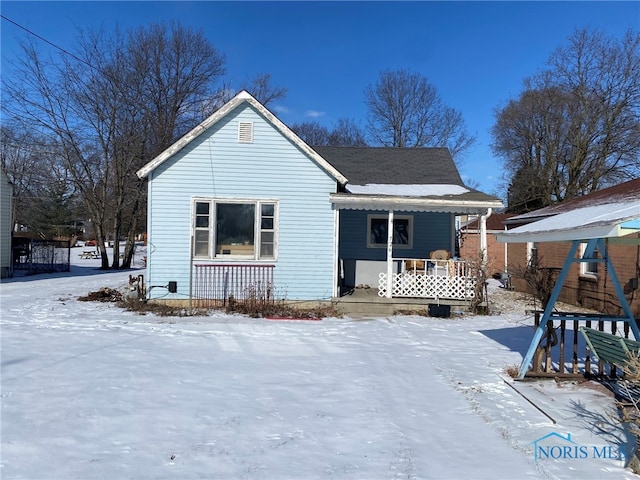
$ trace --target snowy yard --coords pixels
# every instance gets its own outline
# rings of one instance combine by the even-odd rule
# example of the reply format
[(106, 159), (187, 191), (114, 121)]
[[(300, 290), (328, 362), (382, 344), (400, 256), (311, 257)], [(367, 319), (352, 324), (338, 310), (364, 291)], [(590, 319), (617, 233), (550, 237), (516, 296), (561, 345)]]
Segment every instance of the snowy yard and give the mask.
[[(70, 273), (8, 279), (1, 284), (1, 439), (0, 476), (3, 480), (24, 479), (182, 479), (637, 479), (612, 452), (629, 452), (634, 440), (609, 417), (614, 411), (612, 397), (595, 383), (541, 381), (513, 383), (506, 375), (505, 367), (519, 364), (533, 334), (532, 321), (517, 302), (495, 316), (442, 319), (408, 316), (362, 320), (326, 318), (321, 321), (268, 321), (218, 313), (209, 317), (163, 318), (126, 312), (110, 304), (77, 301), (77, 297), (104, 287), (126, 288), (129, 272), (103, 273), (96, 269), (100, 260), (75, 259)], [(492, 287), (496, 299), (504, 293)]]

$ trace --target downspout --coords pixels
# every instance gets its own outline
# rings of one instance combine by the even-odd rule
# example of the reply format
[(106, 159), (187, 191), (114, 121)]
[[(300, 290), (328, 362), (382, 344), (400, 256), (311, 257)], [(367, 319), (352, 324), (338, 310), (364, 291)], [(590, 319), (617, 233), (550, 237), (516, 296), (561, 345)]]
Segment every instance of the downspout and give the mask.
[[(504, 242), (504, 270), (503, 268), (504, 273), (508, 273), (508, 242)], [(508, 230), (506, 225), (505, 224), (504, 231), (506, 232)]]
[(394, 211), (389, 209), (388, 218), (388, 226), (387, 249), (387, 259), (386, 298), (392, 298), (393, 278), (392, 280), (393, 266), (393, 235), (394, 231), (393, 227), (394, 221)]
[[(193, 279), (194, 257), (194, 251), (195, 237), (193, 233), (192, 234), (190, 237), (190, 252), (189, 257), (190, 255), (189, 268), (189, 308), (193, 310)], [(193, 226), (191, 231), (193, 232)]]
[(487, 264), (488, 260), (487, 246), (486, 227), (486, 221), (488, 217), (492, 215), (492, 209), (488, 208), (486, 215), (480, 215), (480, 247), (482, 260), (481, 261), (483, 270), (486, 271)]

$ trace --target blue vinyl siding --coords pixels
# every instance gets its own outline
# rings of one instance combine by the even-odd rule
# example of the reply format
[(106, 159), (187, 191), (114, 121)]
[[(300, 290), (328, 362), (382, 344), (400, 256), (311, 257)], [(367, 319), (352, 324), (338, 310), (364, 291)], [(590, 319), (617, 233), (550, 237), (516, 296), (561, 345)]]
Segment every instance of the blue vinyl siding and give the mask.
[[(152, 288), (150, 297), (185, 299), (189, 297), (190, 265), (190, 246), (192, 203), (194, 197), (236, 199), (265, 199), (278, 201), (277, 260), (260, 262), (275, 265), (274, 278), (277, 295), (291, 300), (331, 298), (333, 286), (333, 250), (334, 214), (328, 196), (336, 190), (336, 181), (283, 136), (250, 106), (243, 104), (154, 170), (150, 175), (149, 190), (149, 209), (148, 286), (165, 286), (170, 281), (177, 281), (178, 292), (174, 295), (161, 288)], [(254, 143), (238, 143), (238, 121), (254, 123)], [(197, 260), (193, 263), (220, 263), (219, 260)]]
[[(394, 257), (421, 258), (426, 258), (432, 250), (441, 249), (452, 250), (453, 240), (453, 229), (454, 215), (447, 213), (423, 212), (398, 212), (393, 213), (398, 216), (413, 216), (413, 243), (412, 248), (394, 248)], [(382, 211), (342, 210), (340, 214), (340, 239), (339, 258), (346, 260), (375, 260), (382, 261), (386, 260), (386, 248), (373, 248), (367, 247), (367, 216), (372, 214), (386, 216), (388, 212)]]

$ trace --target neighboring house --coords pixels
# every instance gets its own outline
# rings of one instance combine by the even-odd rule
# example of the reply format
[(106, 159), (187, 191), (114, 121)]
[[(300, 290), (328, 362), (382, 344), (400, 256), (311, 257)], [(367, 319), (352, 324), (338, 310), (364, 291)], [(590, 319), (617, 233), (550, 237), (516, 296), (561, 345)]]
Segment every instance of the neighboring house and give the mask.
[[(636, 316), (640, 316), (640, 291), (637, 286), (640, 272), (640, 179), (636, 179), (552, 206), (506, 219), (505, 224), (510, 231), (523, 230), (522, 234), (511, 238), (506, 234), (503, 240), (509, 241), (508, 260), (509, 270), (520, 271), (537, 258), (541, 266), (559, 271), (565, 261), (571, 245), (567, 235), (584, 240), (577, 255), (582, 255), (589, 238), (604, 237), (609, 259), (614, 267), (627, 301)], [(559, 300), (570, 304), (577, 305), (607, 313), (619, 313), (621, 307), (615, 288), (608, 271), (602, 263), (595, 262), (576, 262), (571, 268), (564, 283)], [(617, 211), (629, 218), (616, 229), (610, 218)], [(513, 283), (516, 289), (526, 291), (527, 287), (523, 280), (513, 277)], [(548, 231), (537, 232), (537, 225), (544, 225), (549, 225)], [(557, 225), (560, 218), (565, 218), (561, 225)]]
[(12, 217), (13, 187), (8, 177), (5, 172), (0, 170), (0, 278), (4, 278), (12, 275)]
[[(360, 284), (380, 289), (379, 296), (429, 296), (423, 291), (410, 294), (398, 287), (407, 283), (407, 259), (421, 259), (423, 263), (415, 267), (426, 277), (437, 270), (435, 261), (427, 263), (431, 250), (455, 251), (455, 214), (485, 214), (503, 206), (499, 199), (464, 187), (447, 148), (423, 149), (310, 147), (247, 92), (241, 92), (223, 107), (137, 172), (139, 177), (149, 179), (147, 281), (149, 298), (166, 300), (213, 299), (251, 295), (270, 296), (292, 300), (329, 300)], [(457, 275), (453, 258), (445, 264), (449, 279)], [(444, 297), (442, 292), (429, 295)]]
[[(493, 213), (486, 218), (486, 247), (487, 273), (490, 275), (507, 272), (508, 268), (508, 254), (509, 244), (497, 242), (496, 235), (503, 232), (506, 228), (504, 222), (514, 214), (497, 213)], [(481, 236), (481, 219), (478, 217), (466, 219), (468, 220), (462, 223), (459, 230), (459, 243), (460, 257), (466, 259), (476, 259), (480, 257), (482, 253)]]

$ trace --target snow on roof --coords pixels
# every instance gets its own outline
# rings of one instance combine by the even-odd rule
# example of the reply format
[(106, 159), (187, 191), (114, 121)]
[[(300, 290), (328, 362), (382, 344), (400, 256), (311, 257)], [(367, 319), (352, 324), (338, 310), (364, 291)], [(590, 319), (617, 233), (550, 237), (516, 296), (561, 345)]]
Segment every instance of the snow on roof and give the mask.
[(585, 195), (577, 197), (533, 211), (511, 217), (506, 223), (511, 224), (520, 224), (538, 220), (547, 217), (570, 211), (588, 206), (630, 201), (640, 199), (640, 178), (638, 178)]
[(469, 190), (458, 185), (444, 184), (410, 185), (384, 184), (348, 185), (347, 183), (346, 190), (353, 194), (381, 195), (402, 196), (419, 196), (417, 197), (432, 196), (459, 195), (470, 192)]
[(497, 235), (498, 241), (503, 242), (558, 241), (581, 240), (593, 238), (607, 238), (628, 235), (638, 230), (635, 223), (640, 217), (640, 199), (627, 199), (616, 202), (589, 205), (554, 215), (535, 222), (529, 223)]

